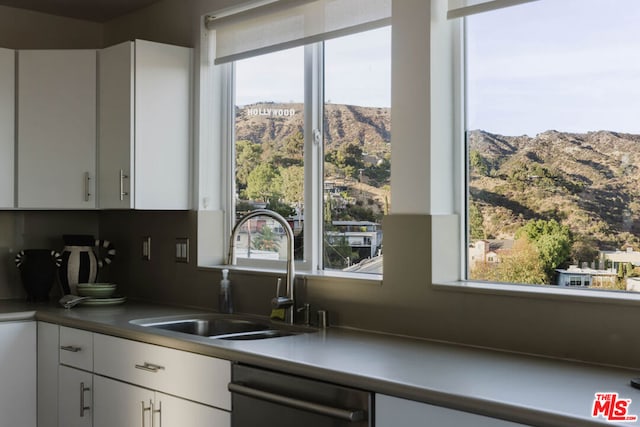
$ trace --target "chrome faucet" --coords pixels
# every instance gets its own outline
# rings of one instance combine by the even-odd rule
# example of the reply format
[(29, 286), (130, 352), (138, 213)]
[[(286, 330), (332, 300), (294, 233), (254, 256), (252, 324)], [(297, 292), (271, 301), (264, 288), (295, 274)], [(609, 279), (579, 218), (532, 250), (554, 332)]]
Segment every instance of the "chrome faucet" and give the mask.
[(237, 221), (231, 233), (229, 247), (227, 265), (235, 265), (235, 243), (239, 230), (243, 224), (253, 218), (260, 216), (266, 216), (273, 219), (279, 223), (285, 231), (287, 243), (286, 284), (286, 296), (283, 297), (279, 295), (279, 285), (275, 298), (271, 299), (273, 308), (286, 308), (285, 319), (288, 323), (293, 324), (295, 315), (294, 305), (295, 301), (294, 296), (295, 271), (294, 266), (294, 238), (292, 230), (286, 219), (276, 212), (265, 209), (257, 209), (250, 212)]

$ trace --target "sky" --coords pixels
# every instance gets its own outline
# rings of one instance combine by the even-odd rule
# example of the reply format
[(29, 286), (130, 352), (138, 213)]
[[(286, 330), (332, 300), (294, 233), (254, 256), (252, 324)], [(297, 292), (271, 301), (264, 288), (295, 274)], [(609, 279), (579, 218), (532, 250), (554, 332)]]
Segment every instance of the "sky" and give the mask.
[[(390, 107), (391, 63), (390, 59), (391, 45), (391, 34), (390, 27), (379, 29), (325, 41), (325, 100), (332, 103), (379, 107)], [(236, 104), (240, 106), (267, 100), (278, 102), (303, 102), (304, 92), (304, 49), (300, 47), (243, 60), (236, 62)]]
[(579, 132), (606, 130), (640, 134), (640, 0), (540, 0), (535, 2), (471, 16), (466, 20), (467, 40), (467, 129), (481, 129), (505, 135), (533, 135), (548, 130)]

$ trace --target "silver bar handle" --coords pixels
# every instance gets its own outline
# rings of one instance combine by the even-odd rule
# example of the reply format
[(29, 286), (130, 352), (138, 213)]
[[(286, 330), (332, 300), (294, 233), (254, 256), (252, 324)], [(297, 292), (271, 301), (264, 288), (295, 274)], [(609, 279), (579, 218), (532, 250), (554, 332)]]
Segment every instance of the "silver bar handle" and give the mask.
[(91, 195), (90, 190), (90, 173), (85, 171), (84, 176), (84, 201), (87, 202), (89, 201)]
[(76, 353), (81, 351), (82, 349), (82, 348), (77, 346), (71, 345), (66, 345), (64, 346), (60, 346), (61, 351), (62, 350), (71, 352)]
[(152, 426), (153, 427), (155, 426), (155, 421), (154, 414), (158, 413), (159, 427), (162, 427), (162, 408), (161, 401), (159, 401), (158, 404), (158, 409), (156, 410), (153, 402), (151, 402)]
[(152, 409), (152, 403), (150, 400), (150, 406), (146, 408), (145, 407), (145, 402), (143, 401), (141, 401), (141, 409), (142, 423), (142, 427), (145, 427), (146, 425), (145, 413), (148, 411), (151, 413)]
[(273, 403), (280, 404), (310, 412), (350, 422), (355, 422), (365, 420), (367, 416), (366, 410), (354, 410), (338, 408), (317, 403), (280, 395), (246, 386), (238, 383), (228, 383), (228, 391), (244, 395), (250, 397)]
[(163, 366), (146, 362), (145, 361), (143, 365), (136, 364), (134, 368), (142, 370), (149, 372), (156, 373), (160, 370), (164, 370), (166, 368)]
[(125, 196), (129, 196), (129, 193), (125, 191), (124, 186), (124, 180), (129, 178), (129, 176), (125, 173), (123, 169), (120, 169), (119, 179), (120, 185), (120, 201), (123, 201)]
[(80, 417), (84, 417), (85, 410), (86, 411), (91, 409), (91, 407), (90, 406), (86, 406), (85, 403), (85, 392), (90, 391), (90, 388), (85, 386), (84, 382), (80, 382)]

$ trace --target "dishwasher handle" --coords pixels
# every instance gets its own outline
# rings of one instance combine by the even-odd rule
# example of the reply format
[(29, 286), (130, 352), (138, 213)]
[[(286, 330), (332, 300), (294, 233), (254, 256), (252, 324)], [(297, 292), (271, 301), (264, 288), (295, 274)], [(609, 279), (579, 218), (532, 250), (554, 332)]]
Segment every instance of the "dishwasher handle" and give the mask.
[(284, 405), (305, 411), (311, 412), (350, 422), (356, 422), (365, 420), (367, 416), (366, 410), (353, 410), (338, 408), (317, 403), (285, 396), (257, 389), (236, 383), (228, 383), (228, 391), (239, 394), (269, 402)]

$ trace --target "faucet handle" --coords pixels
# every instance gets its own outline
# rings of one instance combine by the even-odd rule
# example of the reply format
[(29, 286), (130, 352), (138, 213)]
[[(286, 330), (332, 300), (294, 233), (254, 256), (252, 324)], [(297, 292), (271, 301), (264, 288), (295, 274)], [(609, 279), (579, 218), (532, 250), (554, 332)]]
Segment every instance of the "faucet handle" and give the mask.
[(296, 311), (298, 313), (303, 312), (304, 314), (303, 322), (305, 326), (309, 326), (310, 324), (310, 305), (309, 303), (305, 303), (305, 304), (297, 308)]
[(278, 277), (277, 281), (276, 292), (276, 298), (280, 296), (281, 294), (282, 277)]

